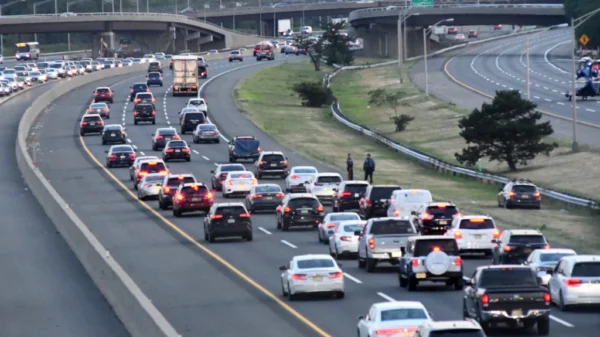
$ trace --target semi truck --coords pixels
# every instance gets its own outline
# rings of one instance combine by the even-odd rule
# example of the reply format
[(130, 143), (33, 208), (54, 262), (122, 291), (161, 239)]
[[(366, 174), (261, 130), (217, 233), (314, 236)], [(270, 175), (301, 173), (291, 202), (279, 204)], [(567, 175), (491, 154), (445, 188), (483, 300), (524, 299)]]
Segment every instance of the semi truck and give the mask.
[(186, 95), (192, 95), (196, 96), (198, 93), (198, 57), (191, 55), (177, 55), (173, 57), (173, 87), (172, 94), (173, 96)]

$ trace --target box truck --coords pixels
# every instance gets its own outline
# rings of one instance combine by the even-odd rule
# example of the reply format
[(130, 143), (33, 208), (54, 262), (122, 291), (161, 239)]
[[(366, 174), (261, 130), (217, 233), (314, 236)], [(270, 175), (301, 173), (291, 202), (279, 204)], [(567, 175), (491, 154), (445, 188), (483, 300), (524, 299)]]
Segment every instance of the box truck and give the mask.
[(177, 55), (173, 57), (173, 85), (172, 94), (173, 96), (184, 95), (197, 95), (199, 86), (198, 83), (198, 57), (191, 55), (187, 56)]

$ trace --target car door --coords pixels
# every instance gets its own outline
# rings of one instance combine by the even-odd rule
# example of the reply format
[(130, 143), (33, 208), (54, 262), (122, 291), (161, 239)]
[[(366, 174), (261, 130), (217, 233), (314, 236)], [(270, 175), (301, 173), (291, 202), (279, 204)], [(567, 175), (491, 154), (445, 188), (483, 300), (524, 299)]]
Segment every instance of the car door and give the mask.
[(282, 286), (289, 294), (289, 276), (292, 272), (293, 266), (293, 260), (289, 262), (288, 263), (287, 270), (283, 272), (281, 276), (282, 282)]
[(465, 303), (468, 314), (469, 313), (470, 317), (474, 317), (475, 309), (474, 304), (476, 301), (476, 291), (475, 289), (476, 285), (475, 283), (477, 275), (477, 271), (478, 270), (474, 271), (470, 279), (471, 283), (470, 285), (465, 288)]
[(554, 270), (553, 274), (549, 282), (550, 294), (553, 299), (558, 299), (561, 286), (563, 281), (565, 277), (565, 269), (567, 266), (567, 262), (563, 260), (557, 264)]
[(364, 319), (359, 322), (358, 327), (359, 333), (359, 337), (368, 337), (369, 335), (369, 330), (372, 325), (376, 315), (376, 309), (372, 306), (369, 310), (367, 315), (364, 318)]
[(359, 239), (359, 244), (358, 251), (359, 257), (367, 259), (366, 246), (366, 238), (368, 231), (369, 226), (370, 228), (370, 223), (367, 223), (363, 228), (363, 230)]

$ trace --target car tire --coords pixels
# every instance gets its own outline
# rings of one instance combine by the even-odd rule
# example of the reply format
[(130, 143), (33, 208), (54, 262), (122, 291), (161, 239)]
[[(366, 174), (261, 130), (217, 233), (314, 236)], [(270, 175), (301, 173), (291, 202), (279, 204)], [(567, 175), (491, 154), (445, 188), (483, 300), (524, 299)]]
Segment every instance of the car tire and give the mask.
[(407, 279), (403, 278), (399, 273), (398, 277), (399, 281), (399, 287), (402, 288), (406, 288), (407, 286)]
[(146, 199), (147, 198), (143, 197), (138, 193), (138, 199), (142, 201), (145, 201)]
[(463, 320), (471, 319), (470, 318), (470, 317), (467, 310), (466, 302), (463, 298)]
[(462, 277), (460, 277), (456, 279), (453, 284), (454, 288), (454, 290), (462, 290), (464, 286), (464, 281)]
[(163, 210), (167, 210), (168, 206), (167, 208), (166, 204), (159, 199), (159, 209)]
[(417, 290), (417, 286), (418, 282), (414, 276), (409, 276), (408, 280), (407, 281), (407, 290), (412, 292)]
[(181, 217), (182, 214), (180, 210), (175, 210), (177, 209), (173, 208), (173, 215), (178, 218)]
[(298, 295), (294, 294), (293, 295), (290, 291), (289, 293), (290, 286), (289, 288), (289, 282), (288, 285), (288, 299), (291, 301), (296, 301), (298, 297)]
[(564, 297), (561, 290), (560, 292), (559, 290), (559, 301), (557, 306), (559, 309), (559, 310), (564, 312), (569, 311), (570, 307), (568, 305), (564, 304)]
[(133, 186), (134, 190), (138, 191), (136, 190), (138, 190), (138, 186), (136, 182), (135, 184), (135, 180)]
[(156, 123), (155, 119), (152, 120), (152, 125), (155, 125)]
[(541, 317), (543, 318), (538, 318), (537, 323), (537, 331), (539, 336), (548, 336), (549, 334), (550, 322), (548, 317)]
[(157, 151), (157, 149), (155, 145), (152, 145), (152, 149), (153, 151)]
[(210, 243), (214, 243), (215, 241), (215, 240), (214, 236), (209, 233), (208, 236), (208, 242)]
[(344, 299), (345, 297), (345, 292), (341, 291), (340, 292), (336, 292), (335, 295), (336, 298), (339, 299)]
[(220, 143), (220, 139), (218, 139), (217, 138), (216, 143)]
[(85, 132), (81, 131), (80, 132), (80, 136), (83, 136), (81, 137), (85, 136)]
[(279, 219), (277, 215), (276, 222), (276, 229), (281, 230), (282, 226), (281, 225), (281, 221), (280, 223)]
[(191, 161), (191, 157), (187, 157), (189, 158), (186, 158), (186, 162), (190, 162)]
[(366, 270), (368, 273), (372, 273), (375, 271), (377, 263), (376, 260), (370, 258), (366, 258)]
[(282, 221), (282, 231), (286, 232), (289, 231), (289, 224), (285, 222), (287, 221), (283, 220)]
[(107, 143), (107, 142), (103, 140), (102, 143), (102, 145), (106, 145)]
[(361, 259), (360, 256), (357, 258), (358, 264), (358, 268), (360, 269), (364, 269), (366, 266), (366, 261)]
[(507, 209), (511, 209), (512, 207), (507, 200), (504, 200), (503, 208)]
[(287, 295), (287, 291), (286, 293), (285, 289), (283, 285), (283, 281), (281, 284), (281, 292), (283, 297), (286, 297)]
[(245, 237), (246, 241), (253, 241), (253, 233), (250, 233)]
[(106, 167), (109, 168), (113, 167), (112, 166), (110, 163), (106, 163)]
[(138, 125), (138, 121), (136, 120), (134, 120), (134, 125)]
[(224, 192), (222, 194), (223, 198), (227, 198), (225, 199), (229, 198), (229, 195)]
[(120, 143), (125, 144), (127, 143), (126, 140), (124, 140)]

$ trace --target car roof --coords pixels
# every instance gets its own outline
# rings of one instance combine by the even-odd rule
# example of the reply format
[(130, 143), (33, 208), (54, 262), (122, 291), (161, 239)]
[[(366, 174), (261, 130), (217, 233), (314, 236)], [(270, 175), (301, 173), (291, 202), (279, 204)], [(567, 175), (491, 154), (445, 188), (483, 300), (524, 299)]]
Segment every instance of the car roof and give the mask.
[(227, 172), (228, 176), (230, 174), (249, 174), (247, 173), (254, 174), (250, 171), (231, 171)]
[(157, 128), (156, 132), (169, 131), (175, 131), (176, 133), (176, 129), (172, 127), (169, 127), (165, 128)]
[(316, 259), (324, 259), (333, 260), (333, 259), (330, 255), (326, 254), (307, 254), (303, 255), (298, 255), (293, 257), (292, 260), (295, 261), (311, 260)]
[(489, 216), (485, 215), (464, 215), (457, 218), (468, 220), (471, 219), (488, 219), (493, 220), (493, 218)]
[(343, 182), (346, 184), (356, 184), (369, 185), (369, 183), (365, 181), (357, 180), (348, 180)]
[(107, 106), (108, 104), (104, 102), (95, 102), (90, 104), (92, 105), (90, 106), (97, 105), (103, 105)]
[(186, 177), (194, 177), (193, 174), (189, 173), (183, 173), (175, 174), (169, 173), (167, 177), (170, 179), (173, 178), (177, 178), (181, 176)]
[(411, 308), (415, 308), (426, 309), (424, 305), (421, 302), (417, 301), (396, 301), (392, 302), (381, 302), (373, 304), (374, 307), (380, 310), (392, 309)]
[(600, 255), (572, 255), (570, 256), (566, 256), (561, 259), (564, 259), (569, 260), (576, 263), (581, 262), (600, 262)]
[(443, 330), (462, 329), (466, 329), (481, 330), (481, 326), (473, 320), (458, 320), (454, 321), (429, 321), (425, 322), (422, 326), (427, 328), (433, 331)]
[(161, 159), (155, 156), (141, 156), (136, 158), (136, 161), (150, 160), (159, 160)]
[(98, 114), (86, 114), (82, 116), (82, 119), (90, 117), (100, 118), (102, 117)]
[(109, 152), (113, 150), (113, 149), (122, 148), (127, 148), (132, 150), (130, 151), (134, 151), (134, 148), (130, 145), (124, 144), (121, 144), (117, 145), (113, 145), (109, 148)]
[(506, 268), (515, 269), (531, 269), (531, 267), (530, 266), (514, 264), (506, 264), (502, 265), (492, 265), (480, 266), (475, 269), (479, 269), (477, 270), (485, 269), (508, 269)]
[(269, 154), (270, 155), (274, 154), (277, 155), (283, 155), (283, 152), (279, 151), (262, 151), (262, 154), (265, 155)]
[(511, 229), (509, 230), (512, 235), (543, 235), (540, 231), (531, 229)]
[(312, 169), (317, 170), (316, 167), (312, 166), (296, 166), (292, 167), (292, 170), (299, 169)]
[(340, 177), (342, 176), (338, 173), (332, 172), (325, 172), (323, 173), (319, 173), (318, 172), (317, 177), (329, 177), (327, 176), (334, 177)]
[(291, 193), (287, 194), (289, 195), (291, 199), (302, 198), (310, 198), (318, 200), (317, 197), (310, 193)]
[(124, 127), (120, 124), (109, 124), (105, 125), (105, 128), (109, 128), (116, 127), (122, 128)]
[(218, 203), (214, 204), (217, 208), (222, 207), (235, 207), (240, 206), (245, 207), (243, 203), (239, 202), (230, 202), (226, 203)]
[(151, 159), (143, 160), (137, 163), (140, 165), (150, 162), (155, 162), (165, 164), (165, 163), (162, 159), (158, 158), (160, 159)]

